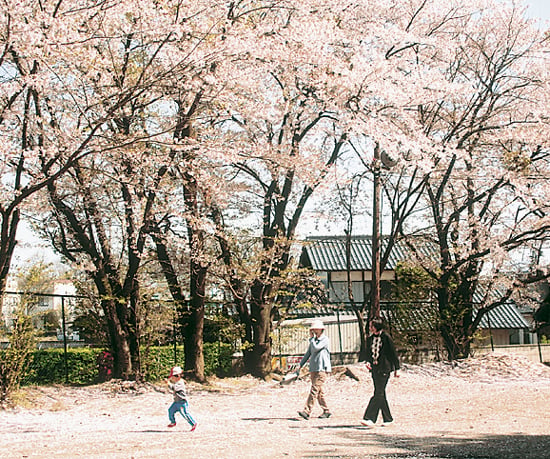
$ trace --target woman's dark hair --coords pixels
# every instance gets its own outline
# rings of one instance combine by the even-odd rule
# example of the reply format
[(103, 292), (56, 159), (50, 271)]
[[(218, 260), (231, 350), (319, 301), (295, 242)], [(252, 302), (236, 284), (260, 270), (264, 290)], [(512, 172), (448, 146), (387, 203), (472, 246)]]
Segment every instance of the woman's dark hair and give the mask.
[(384, 321), (381, 319), (373, 319), (371, 322), (372, 326), (374, 327), (376, 331), (379, 331), (383, 329), (384, 327)]

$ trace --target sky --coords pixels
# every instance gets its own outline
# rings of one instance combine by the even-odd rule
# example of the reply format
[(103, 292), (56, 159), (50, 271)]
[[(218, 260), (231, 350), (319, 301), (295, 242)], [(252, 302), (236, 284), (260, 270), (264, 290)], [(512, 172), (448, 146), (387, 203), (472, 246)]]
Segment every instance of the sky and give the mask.
[(540, 18), (544, 20), (550, 20), (550, 0), (526, 0), (525, 3), (529, 6), (528, 15), (533, 18)]

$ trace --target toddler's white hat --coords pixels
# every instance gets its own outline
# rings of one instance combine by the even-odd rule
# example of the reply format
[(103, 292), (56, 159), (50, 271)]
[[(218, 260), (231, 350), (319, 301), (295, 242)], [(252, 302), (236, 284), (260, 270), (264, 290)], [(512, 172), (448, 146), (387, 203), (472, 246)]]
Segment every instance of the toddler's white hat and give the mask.
[(176, 376), (183, 374), (183, 370), (181, 367), (177, 366), (173, 367), (172, 366), (169, 377)]

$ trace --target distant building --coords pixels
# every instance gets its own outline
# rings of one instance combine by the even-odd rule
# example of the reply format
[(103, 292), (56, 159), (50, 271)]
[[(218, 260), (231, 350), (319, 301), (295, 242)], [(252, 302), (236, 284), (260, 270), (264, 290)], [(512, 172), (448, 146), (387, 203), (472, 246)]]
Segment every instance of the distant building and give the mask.
[[(346, 239), (342, 237), (314, 237), (304, 242), (300, 260), (300, 265), (314, 270), (325, 285), (328, 297), (326, 307), (314, 311), (300, 310), (292, 311), (291, 315), (296, 318), (320, 315), (334, 316), (335, 310), (348, 316), (353, 312), (348, 296), (348, 280)], [(435, 304), (427, 299), (401, 309), (398, 315), (391, 300), (392, 283), (396, 278), (395, 270), (399, 262), (414, 259), (414, 256), (405, 244), (397, 243), (391, 253), (384, 271), (381, 274), (381, 313), (386, 319), (391, 327), (411, 335), (420, 335), (425, 332), (428, 325), (436, 319)], [(531, 344), (534, 336), (529, 331), (529, 324), (522, 315), (514, 302), (510, 300), (492, 310), (482, 318), (480, 325), (481, 338), (492, 339), (494, 345)], [(354, 301), (360, 304), (369, 300), (372, 278), (372, 249), (370, 236), (355, 236), (351, 238), (349, 249), (349, 268)], [(475, 295), (474, 300), (481, 301), (481, 292)], [(430, 254), (428, 246), (425, 253)]]
[[(76, 295), (76, 288), (70, 279), (59, 279), (54, 281), (48, 292), (40, 292), (35, 296), (31, 296), (32, 298), (25, 307), (25, 312), (33, 317), (33, 322), (37, 328), (44, 328), (46, 314), (52, 312), (59, 317), (60, 322), (63, 312), (67, 323), (73, 320), (75, 302), (73, 297)], [(8, 330), (12, 327), (14, 319), (21, 304), (23, 295), (17, 289), (17, 281), (12, 277), (8, 278), (6, 291), (2, 303), (2, 321)]]

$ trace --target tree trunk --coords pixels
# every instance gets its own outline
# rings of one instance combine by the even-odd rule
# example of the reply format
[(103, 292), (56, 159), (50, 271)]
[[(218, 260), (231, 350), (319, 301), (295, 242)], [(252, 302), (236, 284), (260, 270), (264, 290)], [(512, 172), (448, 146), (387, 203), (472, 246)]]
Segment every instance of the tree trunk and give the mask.
[(359, 361), (365, 361), (367, 357), (367, 348), (366, 343), (368, 335), (366, 331), (366, 327), (363, 315), (360, 310), (360, 314), (356, 314), (358, 321), (359, 330), (360, 338), (360, 344)]
[[(455, 289), (454, 295), (451, 295), (451, 289), (448, 287), (438, 288), (439, 315), (440, 323), (439, 329), (446, 349), (448, 359), (451, 360), (461, 359), (469, 357), (474, 333), (472, 317), (473, 314), (471, 294), (467, 291), (460, 292)], [(462, 299), (460, 296), (461, 292), (463, 295)]]
[[(205, 260), (205, 249), (204, 245), (205, 234), (199, 223), (204, 215), (200, 202), (202, 190), (199, 185), (191, 168), (187, 167), (182, 170), (182, 178), (183, 194), (185, 205), (185, 209), (188, 214), (185, 218), (187, 227), (188, 240), (190, 256), (190, 287), (189, 312), (183, 318), (185, 368), (194, 378), (201, 382), (205, 380), (204, 369), (203, 336), (204, 325), (206, 278), (208, 270)], [(193, 119), (199, 109), (203, 91), (197, 91), (193, 101), (186, 111), (184, 106), (178, 102), (178, 121), (174, 130), (174, 139), (181, 141), (187, 138), (194, 138)], [(194, 158), (193, 153), (188, 153), (186, 159), (191, 163)]]
[(129, 302), (129, 312), (127, 321), (129, 330), (128, 337), (128, 341), (132, 367), (132, 374), (136, 381), (142, 381), (141, 364), (141, 358), (140, 345), (141, 341), (140, 320), (140, 301), (139, 288), (137, 285), (132, 292)]
[(113, 377), (124, 379), (132, 379), (133, 375), (131, 348), (127, 338), (127, 334), (119, 319), (117, 312), (116, 299), (105, 299), (101, 302), (104, 313), (107, 319), (108, 329), (110, 344), (110, 349), (113, 355)]
[(190, 311), (184, 329), (185, 344), (184, 348), (185, 360), (185, 369), (189, 372), (199, 381), (205, 381), (204, 369), (203, 338), (205, 307), (205, 298), (206, 280), (208, 269), (205, 260), (205, 235), (202, 229), (195, 223), (200, 220), (201, 213), (199, 206), (199, 192), (197, 183), (192, 175), (185, 173), (184, 197), (187, 210), (196, 218), (187, 218), (187, 229), (189, 241), (190, 261)]
[(245, 367), (246, 371), (256, 377), (265, 378), (271, 371), (271, 352), (272, 344), (271, 340), (272, 324), (272, 306), (270, 302), (265, 300), (268, 296), (269, 287), (259, 280), (255, 280), (251, 290), (251, 300), (250, 304), (251, 316), (252, 340), (252, 347), (244, 353)]
[(440, 331), (446, 350), (448, 360), (452, 361), (454, 360), (466, 358), (470, 355), (471, 347), (471, 338), (464, 336), (457, 335), (456, 330), (453, 330), (444, 324), (440, 325)]
[(205, 307), (205, 292), (207, 269), (201, 266), (200, 262), (191, 261), (190, 293), (189, 310), (185, 317), (183, 329), (184, 331), (184, 344), (185, 370), (191, 374), (193, 378), (200, 382), (205, 382), (204, 363), (203, 338)]
[[(0, 299), (2, 299), (5, 292), (10, 268), (14, 250), (16, 245), (16, 233), (19, 222), (20, 214), (19, 209), (14, 209), (11, 215), (7, 212), (2, 212), (1, 217), (0, 240)], [(3, 313), (2, 309), (3, 301), (0, 301), (0, 317), (3, 317)]]
[(157, 257), (171, 294), (175, 302), (178, 315), (178, 320), (181, 327), (184, 340), (184, 367), (191, 377), (201, 382), (205, 380), (204, 367), (203, 335), (204, 325), (206, 280), (208, 269), (201, 264), (202, 242), (197, 242), (202, 236), (200, 232), (195, 232), (190, 225), (188, 229), (190, 256), (190, 299), (186, 300), (183, 287), (179, 279), (174, 261), (172, 258), (157, 222), (154, 222), (154, 228), (150, 233), (155, 244)]

